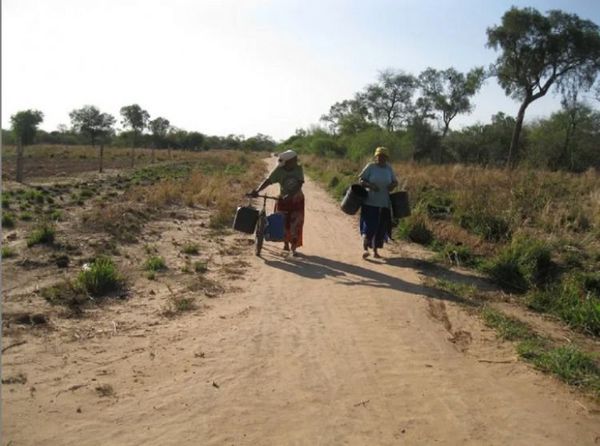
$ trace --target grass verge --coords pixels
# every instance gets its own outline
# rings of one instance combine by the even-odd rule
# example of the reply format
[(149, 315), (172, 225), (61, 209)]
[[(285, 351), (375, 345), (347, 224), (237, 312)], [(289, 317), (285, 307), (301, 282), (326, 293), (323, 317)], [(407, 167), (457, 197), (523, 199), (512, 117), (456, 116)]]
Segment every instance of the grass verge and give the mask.
[(597, 357), (584, 352), (573, 344), (563, 345), (555, 345), (552, 341), (537, 334), (530, 326), (519, 320), (508, 316), (500, 311), (487, 306), (482, 311), (482, 318), (489, 327), (494, 328), (501, 339), (516, 342), (516, 350), (519, 356), (541, 371), (552, 374), (569, 384), (591, 393), (595, 398), (600, 398), (600, 368)]

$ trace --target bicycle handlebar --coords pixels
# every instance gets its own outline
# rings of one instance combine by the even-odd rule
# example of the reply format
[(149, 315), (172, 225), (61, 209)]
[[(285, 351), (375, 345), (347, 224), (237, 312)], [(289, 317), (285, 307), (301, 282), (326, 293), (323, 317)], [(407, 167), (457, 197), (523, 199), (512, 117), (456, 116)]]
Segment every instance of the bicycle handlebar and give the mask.
[(260, 198), (267, 199), (278, 200), (279, 198), (280, 197), (276, 197), (265, 195), (267, 194), (263, 195), (258, 194), (254, 195), (246, 192), (245, 197), (252, 198)]

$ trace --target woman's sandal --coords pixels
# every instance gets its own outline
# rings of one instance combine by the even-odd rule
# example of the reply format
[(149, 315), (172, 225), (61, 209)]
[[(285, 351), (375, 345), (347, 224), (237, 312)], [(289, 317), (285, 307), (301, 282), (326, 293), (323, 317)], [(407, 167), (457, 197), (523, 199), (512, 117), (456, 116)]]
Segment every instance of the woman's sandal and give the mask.
[(364, 251), (362, 255), (363, 260), (364, 259), (367, 259), (369, 256), (370, 255), (368, 251)]

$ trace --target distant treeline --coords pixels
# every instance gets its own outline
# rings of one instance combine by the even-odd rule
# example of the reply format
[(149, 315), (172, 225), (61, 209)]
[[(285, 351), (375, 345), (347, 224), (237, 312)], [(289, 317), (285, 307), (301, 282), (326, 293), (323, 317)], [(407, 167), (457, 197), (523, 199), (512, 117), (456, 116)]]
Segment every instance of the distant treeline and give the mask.
[[(357, 132), (335, 134), (318, 127), (306, 130), (297, 130), (295, 134), (282, 143), (281, 147), (292, 147), (302, 153), (309, 153), (324, 156), (348, 158), (356, 160), (371, 156), (377, 146), (383, 145), (390, 148), (393, 159), (432, 162), (440, 152), (442, 163), (460, 163), (490, 166), (505, 166), (515, 123), (515, 119), (500, 112), (492, 117), (491, 123), (484, 124), (480, 123), (449, 132), (445, 138), (428, 123), (419, 122), (410, 124), (401, 130), (389, 131), (375, 124)], [(524, 125), (517, 153), (513, 154), (516, 163), (545, 169), (581, 172), (591, 167), (600, 168), (600, 112), (581, 105), (575, 113), (568, 110), (559, 111), (546, 118)]]
[[(168, 148), (198, 151), (221, 148), (226, 149), (242, 149), (256, 151), (272, 151), (276, 145), (275, 141), (269, 136), (261, 134), (246, 138), (242, 135), (214, 136), (208, 135), (195, 131), (188, 131), (174, 128), (159, 141), (151, 134), (142, 134), (137, 137), (137, 145), (140, 147), (164, 149)], [(90, 144), (89, 136), (83, 133), (65, 129), (48, 132), (40, 129), (35, 132), (35, 144), (85, 145)], [(105, 145), (115, 147), (130, 147), (133, 139), (133, 131), (123, 131), (123, 132), (106, 136), (103, 141)], [(6, 145), (17, 145), (17, 139), (13, 131), (2, 129), (2, 143)]]
[[(282, 144), (306, 153), (357, 159), (370, 155), (376, 146), (385, 145), (391, 149), (394, 158), (437, 163), (471, 163), (512, 167), (519, 163), (555, 170), (582, 171), (591, 167), (600, 168), (600, 112), (582, 98), (583, 93), (592, 92), (590, 99), (596, 106), (600, 101), (600, 28), (595, 23), (558, 10), (550, 10), (544, 15), (533, 8), (511, 8), (502, 16), (501, 24), (487, 28), (487, 46), (501, 52), (490, 68), (475, 67), (463, 74), (452, 67), (442, 70), (430, 67), (417, 75), (390, 69), (381, 72), (377, 80), (349, 98), (336, 103), (320, 118), (325, 126), (299, 130)], [(40, 110), (22, 110), (11, 116), (11, 132), (2, 131), (3, 143), (17, 145), (17, 165), (22, 166), (23, 147), (33, 143), (62, 144), (85, 144), (130, 147), (132, 168), (134, 163), (134, 147), (206, 150), (216, 148), (255, 150), (273, 150), (277, 144), (268, 136), (261, 134), (248, 138), (238, 135), (210, 136), (194, 131), (189, 132), (171, 125), (169, 120), (160, 116), (150, 119), (150, 114), (137, 103), (120, 108), (122, 131), (114, 129), (118, 119), (90, 104), (69, 112), (71, 128), (64, 126), (50, 133), (37, 129), (44, 116)], [(498, 112), (488, 124), (477, 124), (458, 130), (451, 130), (451, 123), (457, 115), (469, 113), (474, 109), (473, 98), (488, 78), (495, 78), (506, 94), (521, 103), (515, 117)], [(525, 124), (525, 113), (530, 104), (542, 98), (550, 91), (561, 94), (562, 109), (547, 118)]]
[[(600, 29), (595, 23), (558, 10), (550, 10), (544, 15), (533, 8), (512, 8), (503, 15), (501, 24), (487, 28), (487, 46), (500, 52), (498, 58), (489, 68), (475, 67), (464, 74), (451, 67), (443, 70), (428, 68), (416, 76), (400, 70), (386, 70), (380, 73), (378, 79), (351, 97), (336, 103), (320, 118), (326, 127), (298, 131), (283, 144), (305, 152), (356, 159), (372, 154), (373, 149), (379, 145), (388, 146), (396, 158), (437, 163), (459, 162), (513, 167), (518, 163), (528, 163), (536, 167), (574, 171), (600, 166), (600, 113), (582, 99), (583, 92), (593, 92), (590, 98), (596, 106), (600, 100)], [(488, 78), (495, 78), (506, 94), (521, 103), (514, 117), (499, 113), (493, 116), (490, 124), (476, 124), (454, 132), (449, 127), (456, 115), (470, 113), (474, 107), (472, 99)], [(524, 119), (528, 106), (551, 91), (561, 94), (562, 110), (547, 118), (526, 125)]]

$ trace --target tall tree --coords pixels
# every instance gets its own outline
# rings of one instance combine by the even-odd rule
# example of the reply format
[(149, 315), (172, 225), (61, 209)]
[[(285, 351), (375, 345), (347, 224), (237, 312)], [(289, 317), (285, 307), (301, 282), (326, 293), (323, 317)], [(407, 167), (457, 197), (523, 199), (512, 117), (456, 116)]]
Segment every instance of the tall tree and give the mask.
[(157, 117), (156, 119), (150, 121), (148, 127), (152, 134), (152, 139), (156, 146), (159, 146), (164, 143), (164, 140), (170, 128), (170, 121), (166, 119), (161, 117)]
[(364, 102), (372, 118), (380, 125), (389, 131), (393, 131), (406, 124), (410, 119), (414, 111), (414, 106), (412, 102), (412, 97), (417, 86), (417, 81), (414, 76), (401, 71), (397, 72), (390, 70), (386, 70), (380, 73), (380, 74), (377, 82), (366, 87), (364, 95)]
[(73, 129), (78, 133), (88, 138), (93, 148), (100, 141), (99, 152), (99, 172), (103, 173), (104, 138), (112, 133), (112, 128), (116, 121), (114, 117), (107, 113), (103, 113), (95, 106), (87, 105), (82, 108), (73, 110), (69, 114)]
[(485, 73), (483, 67), (478, 67), (473, 69), (466, 74), (462, 73), (451, 67), (445, 70), (437, 70), (433, 68), (428, 68), (420, 74), (418, 80), (423, 93), (423, 97), (427, 99), (433, 111), (440, 113), (443, 124), (442, 136), (445, 137), (449, 129), (450, 122), (459, 114), (470, 113), (474, 107), (470, 99), (478, 92), (482, 85), (485, 78)]
[(88, 138), (92, 146), (96, 145), (98, 138), (110, 132), (116, 121), (114, 117), (107, 113), (101, 113), (97, 107), (89, 105), (87, 105), (81, 108), (73, 110), (69, 114), (73, 129), (77, 132)]
[(508, 155), (507, 165), (511, 166), (513, 157), (517, 149), (526, 109), (534, 101), (544, 96), (552, 86), (559, 86), (569, 79), (574, 79), (581, 89), (589, 89), (592, 85), (600, 67), (600, 34), (598, 26), (591, 21), (581, 19), (576, 15), (556, 10), (549, 11), (545, 17), (533, 8), (520, 9), (513, 7), (503, 15), (501, 24), (487, 29), (488, 41), (487, 46), (502, 51), (492, 70), (506, 94), (521, 102), (514, 128)]
[(140, 107), (137, 103), (132, 105), (121, 107), (120, 112), (123, 118), (122, 121), (123, 126), (130, 128), (132, 131), (133, 138), (131, 150), (131, 167), (134, 167), (135, 153), (135, 147), (137, 146), (140, 135), (147, 126), (150, 116), (148, 112)]
[(156, 148), (161, 147), (165, 144), (167, 134), (170, 128), (170, 124), (169, 120), (161, 117), (157, 117), (156, 119), (150, 121), (148, 126), (152, 134), (152, 161), (155, 162), (155, 152)]
[(365, 129), (370, 126), (368, 119), (368, 111), (366, 106), (360, 95), (356, 95), (355, 99), (341, 101), (336, 103), (330, 107), (329, 113), (321, 116), (320, 120), (328, 123), (330, 130), (335, 134), (355, 134)]
[(16, 182), (23, 182), (23, 161), (24, 147), (29, 144), (33, 143), (38, 126), (43, 120), (43, 114), (41, 111), (28, 109), (28, 110), (18, 112), (14, 115), (11, 116), (11, 126), (17, 142), (16, 165)]

